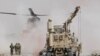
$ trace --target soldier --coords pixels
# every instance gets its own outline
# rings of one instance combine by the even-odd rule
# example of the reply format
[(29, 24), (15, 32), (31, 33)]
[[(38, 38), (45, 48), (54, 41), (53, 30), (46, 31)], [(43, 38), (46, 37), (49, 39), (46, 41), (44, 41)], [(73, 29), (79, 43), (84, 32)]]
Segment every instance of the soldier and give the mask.
[(15, 51), (16, 55), (20, 55), (21, 53), (21, 47), (20, 43), (16, 43), (15, 47)]
[(77, 48), (78, 50), (78, 56), (80, 56), (81, 51), (82, 47), (81, 43), (80, 43)]
[(10, 54), (13, 55), (13, 52), (14, 48), (13, 43), (11, 43), (10, 48)]
[(19, 56), (21, 53), (21, 46), (19, 42), (18, 44), (18, 50)]
[(17, 42), (15, 45), (15, 53), (17, 56)]

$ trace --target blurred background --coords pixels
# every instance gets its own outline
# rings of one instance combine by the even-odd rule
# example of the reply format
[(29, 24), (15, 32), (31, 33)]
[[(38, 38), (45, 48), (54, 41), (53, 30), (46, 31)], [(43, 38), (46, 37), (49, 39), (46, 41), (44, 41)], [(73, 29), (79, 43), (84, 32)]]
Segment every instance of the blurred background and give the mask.
[(53, 24), (55, 25), (58, 24), (63, 24), (74, 10), (74, 9), (76, 6), (80, 6), (81, 8), (80, 12), (78, 14), (73, 21), (71, 25), (71, 32), (75, 32), (75, 36), (80, 39), (80, 40), (82, 43), (82, 54), (87, 55), (91, 53), (96, 50), (100, 50), (100, 46), (99, 42), (100, 38), (100, 27), (99, 23), (100, 24), (99, 20), (100, 16), (100, 0), (8, 0), (10, 1), (4, 0), (0, 0), (0, 12), (12, 12), (20, 14), (30, 14), (28, 8), (32, 8), (35, 13), (40, 14), (46, 14), (50, 16), (40, 17), (39, 16), (40, 20), (41, 21), (37, 21), (34, 25), (27, 24), (28, 19), (32, 16), (15, 15), (8, 15), (0, 14), (0, 53), (9, 53), (10, 49), (9, 47), (11, 43), (15, 44), (16, 42), (21, 43), (22, 47), (22, 52), (25, 53), (32, 53), (38, 55), (38, 52), (43, 49), (44, 45), (45, 45), (47, 26), (47, 21), (49, 18), (53, 20)]

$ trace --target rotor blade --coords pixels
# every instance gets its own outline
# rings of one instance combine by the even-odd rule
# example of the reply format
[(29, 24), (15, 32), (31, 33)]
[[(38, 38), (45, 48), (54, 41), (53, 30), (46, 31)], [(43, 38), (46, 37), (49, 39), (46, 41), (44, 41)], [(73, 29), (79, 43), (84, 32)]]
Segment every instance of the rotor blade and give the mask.
[(30, 16), (32, 15), (26, 14), (16, 14), (19, 15), (26, 16)]
[(35, 14), (38, 16), (49, 16), (47, 15), (43, 15)]
[(7, 14), (14, 15), (18, 15), (16, 13), (12, 13), (4, 12), (0, 12), (0, 14)]
[[(0, 14), (5, 14), (14, 15), (18, 15), (29, 16), (34, 16), (34, 15), (22, 14), (13, 13), (5, 12), (0, 12)], [(48, 16), (46, 15), (42, 15), (36, 14), (36, 16)]]
[(28, 16), (32, 16), (27, 14), (22, 14), (12, 13), (4, 12), (0, 12), (0, 14), (4, 14), (15, 15), (19, 15)]

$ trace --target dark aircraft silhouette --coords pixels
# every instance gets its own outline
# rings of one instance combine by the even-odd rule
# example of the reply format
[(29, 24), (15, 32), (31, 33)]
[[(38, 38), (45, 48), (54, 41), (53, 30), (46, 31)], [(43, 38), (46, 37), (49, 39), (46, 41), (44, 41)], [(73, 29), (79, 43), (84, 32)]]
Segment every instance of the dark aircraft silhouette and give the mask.
[[(35, 21), (40, 20), (40, 18), (36, 16), (48, 16), (46, 15), (35, 14), (32, 9), (33, 8), (29, 8), (30, 14), (31, 15), (26, 15), (22, 14), (25, 16), (31, 16), (33, 17), (29, 18), (28, 22), (34, 23)], [(20, 14), (14, 13), (4, 12), (0, 12), (0, 14), (4, 14), (15, 15), (22, 15)]]

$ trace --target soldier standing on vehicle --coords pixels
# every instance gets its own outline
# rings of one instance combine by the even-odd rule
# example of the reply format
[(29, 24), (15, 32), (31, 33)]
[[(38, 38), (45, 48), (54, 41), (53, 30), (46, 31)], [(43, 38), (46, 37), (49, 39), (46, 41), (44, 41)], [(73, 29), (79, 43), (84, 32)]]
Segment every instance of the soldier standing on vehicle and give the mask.
[(14, 48), (13, 43), (11, 43), (10, 48), (10, 54), (13, 55)]

